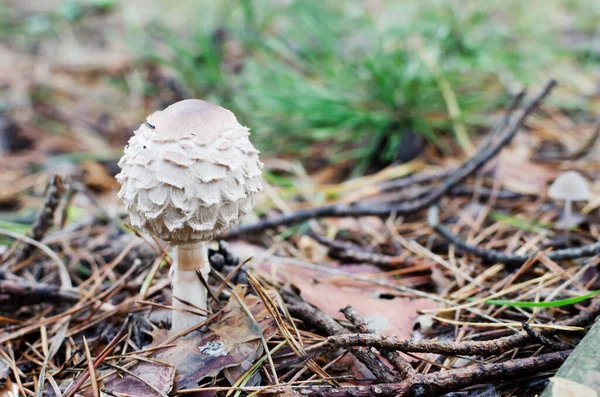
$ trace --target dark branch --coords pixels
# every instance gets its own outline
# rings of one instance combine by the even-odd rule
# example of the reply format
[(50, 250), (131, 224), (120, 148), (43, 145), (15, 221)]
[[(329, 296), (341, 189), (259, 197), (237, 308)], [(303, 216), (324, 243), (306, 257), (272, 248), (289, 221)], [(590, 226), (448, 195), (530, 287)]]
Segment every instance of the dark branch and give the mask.
[[(37, 241), (41, 241), (54, 222), (54, 215), (63, 194), (65, 190), (62, 179), (59, 175), (54, 175), (49, 182), (45, 201), (42, 209), (30, 232), (30, 237)], [(23, 247), (18, 257), (17, 263), (26, 259), (31, 255), (35, 248), (32, 244), (28, 244)]]
[(11, 280), (0, 280), (0, 305), (22, 306), (43, 303), (74, 303), (80, 301), (80, 296), (76, 293), (65, 290), (57, 286), (53, 285), (39, 283), (33, 284)]
[[(381, 353), (396, 369), (399, 373), (402, 380), (416, 375), (416, 372), (410, 363), (402, 357), (400, 353), (390, 350), (382, 349)], [(367, 334), (374, 334), (374, 330), (370, 328), (364, 319), (350, 306), (348, 306), (341, 310), (341, 311), (348, 320), (356, 327), (359, 332)]]
[[(299, 299), (293, 298), (291, 294), (286, 294), (285, 298), (288, 303), (288, 309), (291, 314), (318, 329), (328, 335), (333, 335), (347, 333), (348, 331), (325, 313), (311, 305)], [(394, 375), (388, 367), (373, 353), (367, 349), (359, 347), (350, 347), (350, 352), (368, 368), (379, 381), (383, 383), (390, 383), (396, 380)]]
[(324, 245), (330, 249), (330, 256), (345, 260), (362, 263), (368, 263), (376, 265), (398, 268), (408, 265), (412, 262), (410, 258), (404, 258), (370, 252), (360, 247), (350, 243), (337, 240), (331, 240), (310, 231), (306, 234), (322, 245)]
[(500, 152), (514, 137), (523, 125), (525, 120), (539, 104), (551, 91), (556, 84), (556, 80), (550, 80), (536, 97), (524, 107), (498, 136), (497, 142), (493, 143), (482, 148), (475, 156), (468, 160), (454, 172), (443, 180), (441, 184), (433, 188), (425, 195), (412, 201), (393, 204), (379, 205), (351, 205), (337, 204), (323, 207), (300, 210), (288, 215), (283, 215), (263, 220), (254, 224), (240, 226), (229, 231), (224, 237), (230, 238), (244, 234), (252, 233), (281, 226), (296, 224), (313, 218), (334, 217), (388, 216), (393, 213), (398, 214), (409, 214), (423, 209), (438, 201), (442, 197), (452, 188), (463, 181)]
[(534, 341), (555, 351), (561, 351), (566, 350), (573, 349), (573, 345), (566, 343), (557, 342), (550, 339), (535, 331), (527, 322), (523, 322), (522, 325), (524, 330), (530, 338)]
[[(361, 333), (357, 334), (334, 335), (327, 338), (327, 342), (337, 347), (359, 346), (372, 347), (385, 350), (393, 350), (416, 353), (433, 353), (449, 355), (466, 355), (489, 356), (503, 353), (517, 347), (521, 347), (532, 341), (530, 333), (522, 331), (512, 335), (492, 340), (482, 341), (465, 341), (459, 342), (422, 339), (423, 340), (403, 340), (396, 337)], [(587, 309), (583, 310), (577, 315), (556, 323), (563, 326), (584, 326), (592, 322), (600, 313), (600, 297), (592, 301)], [(541, 337), (557, 332), (556, 330), (546, 330), (535, 334)], [(536, 342), (541, 343), (540, 339), (533, 338)], [(563, 345), (560, 347), (569, 347), (569, 345)], [(554, 343), (553, 347), (558, 348)]]
[[(530, 358), (517, 359), (501, 363), (477, 365), (463, 368), (423, 375), (421, 374), (398, 383), (364, 386), (351, 386), (334, 388), (326, 387), (319, 387), (303, 389), (299, 394), (305, 397), (364, 397), (369, 396), (390, 397), (394, 396), (403, 397), (432, 397), (439, 396), (445, 393), (458, 390), (478, 383), (489, 382), (497, 382), (503, 380), (520, 378), (558, 368), (566, 359), (571, 351), (550, 353)], [(279, 393), (278, 389), (268, 391), (264, 394)]]
[[(440, 223), (437, 213), (438, 207), (433, 205), (430, 209), (428, 218), (430, 226), (440, 235), (451, 244), (468, 253), (489, 261), (497, 263), (502, 263), (510, 265), (520, 265), (535, 255), (535, 253), (527, 254), (509, 254), (496, 250), (484, 248), (472, 245), (460, 237), (454, 234), (444, 224)], [(567, 260), (600, 255), (600, 241), (586, 246), (555, 250), (548, 253), (544, 256), (554, 261)]]
[(528, 335), (522, 331), (513, 335), (486, 341), (464, 341), (460, 342), (450, 341), (444, 341), (432, 339), (412, 340), (403, 340), (393, 336), (389, 336), (369, 334), (348, 334), (331, 336), (327, 338), (328, 343), (336, 347), (364, 346), (373, 347), (384, 350), (390, 350), (415, 353), (433, 353), (449, 355), (466, 355), (489, 356), (503, 353), (517, 347), (524, 346), (529, 340)]

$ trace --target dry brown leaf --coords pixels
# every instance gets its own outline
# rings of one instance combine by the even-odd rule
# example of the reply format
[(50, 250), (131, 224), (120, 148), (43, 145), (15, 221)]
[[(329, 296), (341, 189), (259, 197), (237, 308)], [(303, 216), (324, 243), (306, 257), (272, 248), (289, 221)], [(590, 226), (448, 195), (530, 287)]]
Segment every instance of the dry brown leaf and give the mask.
[[(267, 340), (275, 334), (277, 329), (275, 322), (261, 300), (255, 296), (248, 296), (242, 299), (257, 323), (250, 319), (234, 297), (232, 297), (220, 316), (212, 325), (209, 332), (204, 333), (196, 332), (187, 337), (174, 342), (176, 346), (162, 350), (151, 357), (156, 360), (173, 365), (173, 367), (167, 367), (158, 363), (141, 362), (129, 370), (166, 393), (172, 388), (167, 381), (170, 375), (168, 368), (172, 368), (174, 372), (174, 389), (183, 389), (187, 386), (194, 387), (204, 378), (218, 375), (223, 369), (241, 366), (246, 369), (262, 354), (261, 335)], [(133, 377), (125, 374), (123, 377), (113, 376), (106, 381), (106, 388), (114, 392), (131, 393), (133, 386), (145, 393), (135, 395), (154, 396), (158, 394)], [(280, 300), (279, 295), (272, 290), (268, 293), (276, 302)]]
[(81, 163), (84, 173), (84, 181), (87, 186), (95, 190), (105, 192), (114, 190), (118, 190), (120, 186), (113, 176), (109, 175), (107, 169), (102, 165), (94, 161), (85, 161)]
[(436, 307), (435, 302), (424, 299), (413, 299), (396, 297), (392, 299), (382, 299), (377, 287), (372, 286), (350, 287), (318, 282), (317, 280), (306, 278), (298, 278), (293, 282), (301, 290), (301, 295), (305, 300), (321, 309), (335, 319), (345, 319), (339, 310), (348, 305), (353, 306), (358, 312), (362, 314), (372, 329), (379, 333), (387, 335), (395, 335), (402, 339), (410, 338), (414, 321), (419, 315), (418, 311)]
[[(224, 314), (220, 320), (209, 327), (216, 335), (220, 337), (225, 352), (231, 351), (236, 345), (260, 339), (262, 331), (257, 323), (251, 318), (247, 314), (244, 310), (238, 303), (236, 299), (232, 298), (223, 310)], [(243, 296), (242, 284), (236, 287), (236, 294)]]
[[(163, 393), (165, 395), (169, 393), (173, 387), (175, 372), (175, 367), (163, 365), (157, 363), (145, 362), (141, 362), (130, 371)], [(123, 377), (113, 376), (106, 383), (106, 388), (116, 393), (125, 393), (132, 396), (160, 396), (157, 392), (147, 385), (131, 375), (123, 374)]]
[(533, 163), (529, 159), (531, 152), (529, 148), (522, 146), (515, 146), (504, 150), (500, 155), (497, 170), (496, 177), (507, 189), (526, 194), (531, 194), (544, 195), (549, 184), (556, 178), (557, 172), (553, 169), (542, 164)]
[[(350, 304), (369, 321), (371, 326), (378, 332), (390, 335), (396, 335), (401, 338), (410, 338), (413, 324), (418, 315), (418, 311), (436, 307), (436, 303), (426, 299), (414, 299), (394, 297), (395, 290), (378, 286), (373, 284), (341, 277), (334, 278), (312, 269), (274, 264), (260, 260), (262, 248), (248, 244), (239, 242), (232, 245), (237, 253), (243, 258), (253, 256), (252, 266), (267, 276), (273, 277), (283, 284), (290, 283), (296, 286), (301, 292), (301, 296), (308, 302), (318, 307), (335, 319), (345, 319), (339, 310)], [(339, 265), (331, 267), (338, 268), (345, 272), (356, 273), (364, 275), (381, 273), (380, 269), (371, 265)]]

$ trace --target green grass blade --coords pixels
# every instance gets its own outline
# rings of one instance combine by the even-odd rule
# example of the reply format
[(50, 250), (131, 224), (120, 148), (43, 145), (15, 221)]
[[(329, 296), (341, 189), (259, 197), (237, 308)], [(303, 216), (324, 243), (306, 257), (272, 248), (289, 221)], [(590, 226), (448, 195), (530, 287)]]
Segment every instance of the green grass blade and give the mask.
[(495, 305), (525, 308), (537, 308), (560, 307), (575, 304), (590, 298), (600, 293), (600, 289), (587, 294), (567, 299), (553, 301), (547, 302), (535, 302), (519, 301), (497, 300), (488, 300), (484, 302)]
[(550, 225), (517, 217), (499, 212), (490, 212), (489, 218), (492, 220), (499, 222), (527, 231), (534, 233), (542, 234), (546, 236), (552, 236), (553, 232), (547, 229), (551, 226)]

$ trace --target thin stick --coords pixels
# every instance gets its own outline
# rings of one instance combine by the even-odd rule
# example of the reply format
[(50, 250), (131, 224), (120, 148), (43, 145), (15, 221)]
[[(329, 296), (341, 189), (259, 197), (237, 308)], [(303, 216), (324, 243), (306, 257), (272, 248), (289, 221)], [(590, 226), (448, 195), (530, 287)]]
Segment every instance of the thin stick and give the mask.
[(83, 338), (83, 344), (88, 366), (88, 371), (92, 388), (92, 392), (94, 397), (100, 397), (100, 394), (96, 375), (93, 361), (87, 341), (84, 335)]
[(281, 226), (286, 226), (302, 222), (309, 219), (327, 217), (387, 216), (393, 213), (398, 215), (413, 213), (427, 207), (436, 202), (446, 194), (448, 190), (461, 182), (498, 154), (514, 137), (523, 125), (525, 120), (551, 91), (557, 83), (554, 79), (550, 79), (539, 94), (532, 99), (499, 136), (498, 142), (483, 148), (473, 157), (468, 160), (452, 174), (445, 179), (441, 184), (422, 197), (412, 201), (389, 205), (361, 205), (349, 206), (342, 204), (336, 204), (322, 207), (300, 210), (293, 213), (262, 220), (258, 223), (241, 226), (230, 230), (224, 237), (230, 238), (244, 234), (252, 233)]
[[(395, 351), (386, 349), (382, 349), (382, 353), (387, 360), (393, 365), (399, 373), (401, 379), (408, 378), (414, 376), (416, 372), (410, 363), (401, 356), (401, 354)], [(370, 328), (363, 318), (350, 306), (348, 306), (341, 310), (341, 311), (348, 320), (356, 327), (359, 332), (367, 334), (375, 334), (374, 330)]]
[[(300, 393), (303, 397), (365, 397), (369, 396), (388, 397), (396, 396), (400, 397), (417, 396), (438, 396), (444, 393), (458, 390), (474, 384), (507, 379), (520, 378), (532, 374), (536, 374), (557, 368), (564, 362), (571, 351), (550, 353), (530, 358), (518, 359), (500, 363), (477, 365), (453, 370), (436, 372), (407, 379), (399, 383), (381, 384), (366, 386), (348, 386), (339, 388), (319, 387), (303, 389)], [(263, 393), (266, 394), (273, 394), (273, 390)]]
[[(496, 250), (479, 247), (470, 244), (460, 237), (452, 233), (447, 226), (439, 222), (438, 213), (438, 207), (435, 205), (430, 207), (428, 215), (428, 220), (431, 227), (440, 235), (450, 243), (464, 251), (488, 261), (510, 265), (519, 265), (527, 261), (530, 257), (535, 255), (535, 253), (522, 255), (518, 254), (509, 254)], [(587, 257), (595, 256), (600, 254), (600, 242), (591, 244), (580, 247), (555, 250), (547, 253), (546, 257), (552, 261), (569, 260)]]
[(573, 349), (573, 345), (566, 343), (557, 342), (553, 341), (534, 330), (526, 321), (522, 323), (523, 330), (527, 333), (530, 338), (538, 343), (551, 349), (557, 351), (561, 351), (566, 350)]
[(12, 231), (0, 228), (0, 234), (11, 237), (15, 239), (20, 240), (28, 244), (32, 245), (41, 250), (49, 256), (56, 264), (59, 271), (59, 277), (63, 288), (72, 288), (72, 284), (69, 272), (66, 265), (62, 261), (48, 246), (27, 236), (12, 232)]
[[(37, 241), (41, 241), (47, 232), (54, 223), (54, 215), (65, 190), (62, 178), (58, 175), (54, 175), (49, 182), (45, 200), (42, 209), (33, 226), (30, 233), (30, 239)], [(23, 247), (16, 262), (20, 262), (28, 258), (33, 251), (34, 244)]]
[[(288, 309), (290, 313), (307, 323), (323, 331), (329, 335), (341, 335), (347, 333), (348, 331), (326, 314), (317, 308), (299, 299), (295, 298), (290, 294), (283, 295), (289, 305)], [(350, 348), (351, 353), (367, 367), (380, 382), (385, 383), (389, 383), (394, 382), (395, 378), (393, 373), (378, 359), (376, 355), (367, 349), (359, 347)]]

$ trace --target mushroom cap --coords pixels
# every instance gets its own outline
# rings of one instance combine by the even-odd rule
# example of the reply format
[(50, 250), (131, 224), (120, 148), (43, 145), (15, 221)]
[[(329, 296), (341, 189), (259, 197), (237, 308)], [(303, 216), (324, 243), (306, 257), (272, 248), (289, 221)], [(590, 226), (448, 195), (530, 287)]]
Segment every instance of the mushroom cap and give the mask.
[(569, 171), (561, 174), (557, 177), (550, 187), (548, 193), (551, 198), (558, 200), (567, 200), (572, 201), (589, 200), (590, 196), (590, 193), (587, 180), (579, 173), (575, 171)]
[(198, 99), (190, 99), (178, 102), (161, 111), (154, 112), (134, 133), (125, 149), (119, 164), (121, 171), (116, 177), (122, 185), (118, 195), (125, 203), (133, 226), (143, 229), (164, 240), (179, 245), (210, 240), (234, 225), (245, 215), (251, 211), (257, 195), (262, 189), (261, 170), (263, 166), (258, 157), (258, 152), (249, 141), (249, 129), (239, 124), (234, 114), (226, 109)]

